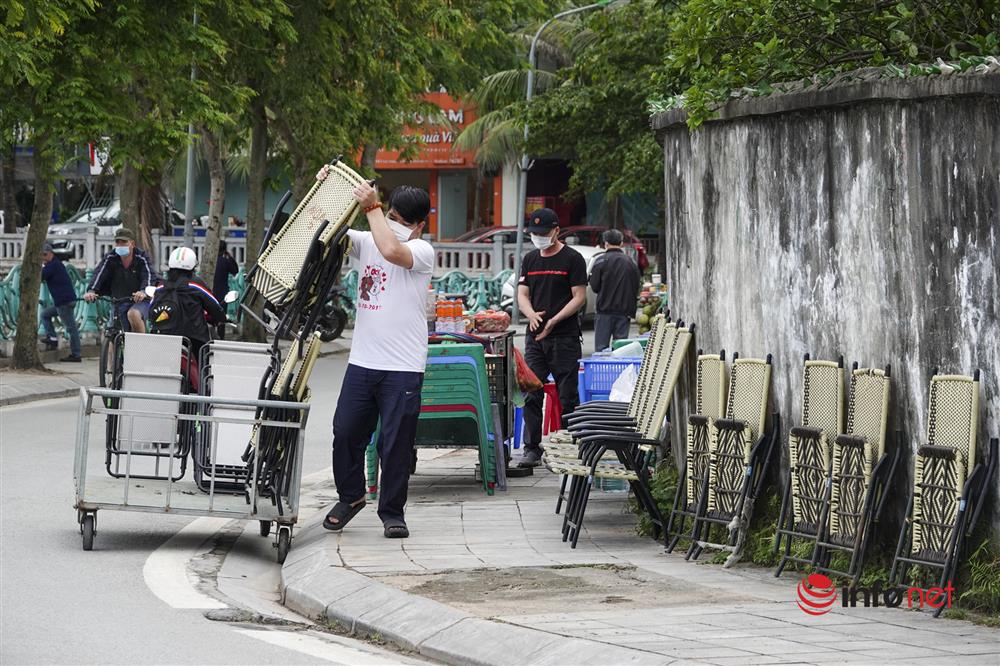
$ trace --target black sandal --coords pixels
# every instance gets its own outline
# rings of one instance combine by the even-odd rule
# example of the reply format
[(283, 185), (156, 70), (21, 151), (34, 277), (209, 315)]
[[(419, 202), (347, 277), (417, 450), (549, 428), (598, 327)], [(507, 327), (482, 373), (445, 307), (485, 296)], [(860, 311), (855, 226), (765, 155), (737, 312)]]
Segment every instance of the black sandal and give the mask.
[[(366, 502), (364, 501), (354, 505), (339, 500), (327, 514), (323, 522), (323, 527), (328, 530), (333, 531), (340, 531), (362, 509), (366, 506)], [(330, 518), (334, 518), (338, 521), (335, 523), (330, 522)]]
[(397, 519), (388, 519), (383, 523), (384, 527), (384, 536), (387, 538), (408, 538), (409, 534), (409, 530), (404, 521)]

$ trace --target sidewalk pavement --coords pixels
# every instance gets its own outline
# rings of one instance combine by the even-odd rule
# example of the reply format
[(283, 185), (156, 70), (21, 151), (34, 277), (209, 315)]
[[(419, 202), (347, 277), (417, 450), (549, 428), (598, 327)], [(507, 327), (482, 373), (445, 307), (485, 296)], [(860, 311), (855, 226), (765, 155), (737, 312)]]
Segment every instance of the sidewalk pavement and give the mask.
[(403, 540), (386, 540), (372, 503), (341, 533), (325, 531), (319, 523), (337, 495), (330, 480), (306, 489), (302, 498), (302, 522), (282, 571), (282, 598), (286, 606), (304, 615), (339, 624), (358, 633), (376, 634), (429, 658), (452, 664), (674, 664), (857, 663), (1000, 664), (1000, 631), (961, 621), (931, 618), (930, 613), (883, 608), (835, 608), (819, 618), (805, 614), (796, 604), (799, 576), (791, 572), (776, 580), (772, 571), (744, 564), (727, 570), (706, 561), (686, 562), (681, 554), (664, 554), (662, 544), (634, 535), (634, 516), (626, 511), (624, 492), (596, 492), (588, 507), (586, 528), (575, 551), (561, 541), (561, 517), (553, 513), (559, 478), (539, 467), (533, 477), (509, 479), (510, 491), (487, 497), (472, 477), (477, 455), (471, 450), (421, 450), (416, 475), (412, 477), (407, 519), (413, 536)]

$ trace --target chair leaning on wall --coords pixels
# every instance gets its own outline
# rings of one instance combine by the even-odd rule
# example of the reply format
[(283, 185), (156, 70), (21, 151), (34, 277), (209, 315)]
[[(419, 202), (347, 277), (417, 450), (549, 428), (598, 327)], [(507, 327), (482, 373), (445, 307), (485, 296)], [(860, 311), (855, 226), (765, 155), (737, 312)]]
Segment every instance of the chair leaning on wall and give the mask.
[(688, 534), (685, 525), (688, 518), (695, 519), (705, 493), (705, 485), (708, 481), (709, 433), (712, 421), (725, 415), (727, 376), (727, 370), (724, 349), (718, 354), (704, 354), (698, 349), (696, 376), (695, 406), (694, 412), (688, 416), (685, 463), (679, 473), (679, 481), (665, 533), (665, 544), (667, 552), (672, 552), (680, 538)]
[[(976, 523), (988, 496), (989, 482), (995, 473), (998, 462), (998, 439), (991, 439), (986, 463), (976, 461), (979, 408), (979, 370), (972, 377), (934, 374), (931, 380), (926, 443), (915, 452), (913, 482), (907, 512), (900, 534), (890, 576), (890, 585), (896, 585), (905, 574), (908, 565), (918, 565), (941, 570), (939, 586), (943, 588), (954, 578), (964, 546)], [(935, 618), (943, 611), (943, 606), (935, 611)]]
[[(890, 389), (890, 366), (884, 370), (870, 368), (858, 369), (856, 362), (853, 367), (846, 433), (836, 437), (833, 448), (831, 479), (823, 513), (823, 521), (815, 547), (812, 564), (816, 570), (852, 578), (852, 587), (857, 585), (870, 541), (888, 495), (888, 488), (899, 460), (901, 439), (897, 429), (895, 450), (890, 454), (885, 451)], [(851, 557), (847, 572), (831, 568), (831, 558), (834, 551), (848, 552)]]
[[(691, 544), (685, 559), (697, 558), (705, 548), (713, 548), (731, 552), (724, 566), (729, 567), (739, 561), (749, 528), (755, 501), (762, 491), (780, 428), (780, 416), (774, 412), (769, 429), (766, 424), (771, 378), (771, 355), (765, 359), (735, 359), (731, 371), (726, 418), (714, 420), (710, 426), (708, 483), (706, 492), (694, 521)], [(709, 542), (712, 525), (723, 525), (729, 533), (725, 543)]]
[[(804, 359), (802, 393), (802, 425), (790, 429), (788, 440), (789, 473), (784, 485), (781, 509), (774, 542), (775, 554), (784, 546), (784, 552), (774, 575), (778, 578), (789, 561), (810, 564), (817, 539), (821, 536), (827, 502), (827, 491), (831, 473), (831, 464), (835, 438), (844, 430), (844, 369), (842, 356), (838, 362), (814, 360), (807, 354)], [(808, 557), (798, 557), (790, 553), (795, 540), (809, 542), (810, 550)]]

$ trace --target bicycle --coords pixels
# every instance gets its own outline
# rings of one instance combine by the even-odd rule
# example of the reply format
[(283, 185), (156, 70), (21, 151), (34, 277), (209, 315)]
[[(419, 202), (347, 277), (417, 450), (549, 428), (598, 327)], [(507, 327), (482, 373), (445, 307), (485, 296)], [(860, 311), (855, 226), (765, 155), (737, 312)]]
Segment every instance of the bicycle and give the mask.
[(102, 388), (115, 388), (115, 378), (117, 369), (120, 365), (121, 348), (118, 342), (118, 336), (124, 332), (121, 319), (117, 314), (118, 306), (125, 303), (134, 302), (131, 297), (114, 298), (103, 296), (97, 300), (111, 303), (108, 317), (103, 328), (99, 361), (99, 383)]

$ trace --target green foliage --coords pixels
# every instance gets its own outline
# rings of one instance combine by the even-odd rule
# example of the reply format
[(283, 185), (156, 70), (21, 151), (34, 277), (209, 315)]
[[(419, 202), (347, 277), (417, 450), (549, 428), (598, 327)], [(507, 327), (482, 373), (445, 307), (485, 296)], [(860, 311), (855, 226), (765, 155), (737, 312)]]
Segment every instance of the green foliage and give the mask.
[[(662, 515), (666, 518), (670, 512), (677, 489), (679, 478), (677, 470), (669, 457), (658, 463), (650, 479), (650, 486), (651, 492), (659, 507)], [(652, 522), (646, 512), (634, 500), (630, 500), (632, 511), (638, 515), (638, 520), (636, 529), (638, 534), (644, 536), (652, 536), (654, 530)]]
[(962, 606), (976, 611), (1000, 616), (1000, 550), (988, 539), (984, 539), (968, 559), (959, 576), (956, 587), (960, 591), (957, 602)]
[(696, 126), (711, 116), (716, 107), (747, 86), (764, 93), (776, 82), (807, 78), (823, 80), (834, 74), (863, 67), (958, 58), (964, 55), (996, 53), (1000, 42), (1000, 2), (996, 0), (957, 0), (943, 4), (934, 0), (811, 0), (802, 3), (783, 0), (685, 0), (672, 15), (665, 34), (673, 45), (657, 80), (659, 100), (683, 92), (683, 105), (689, 114), (689, 125)]

